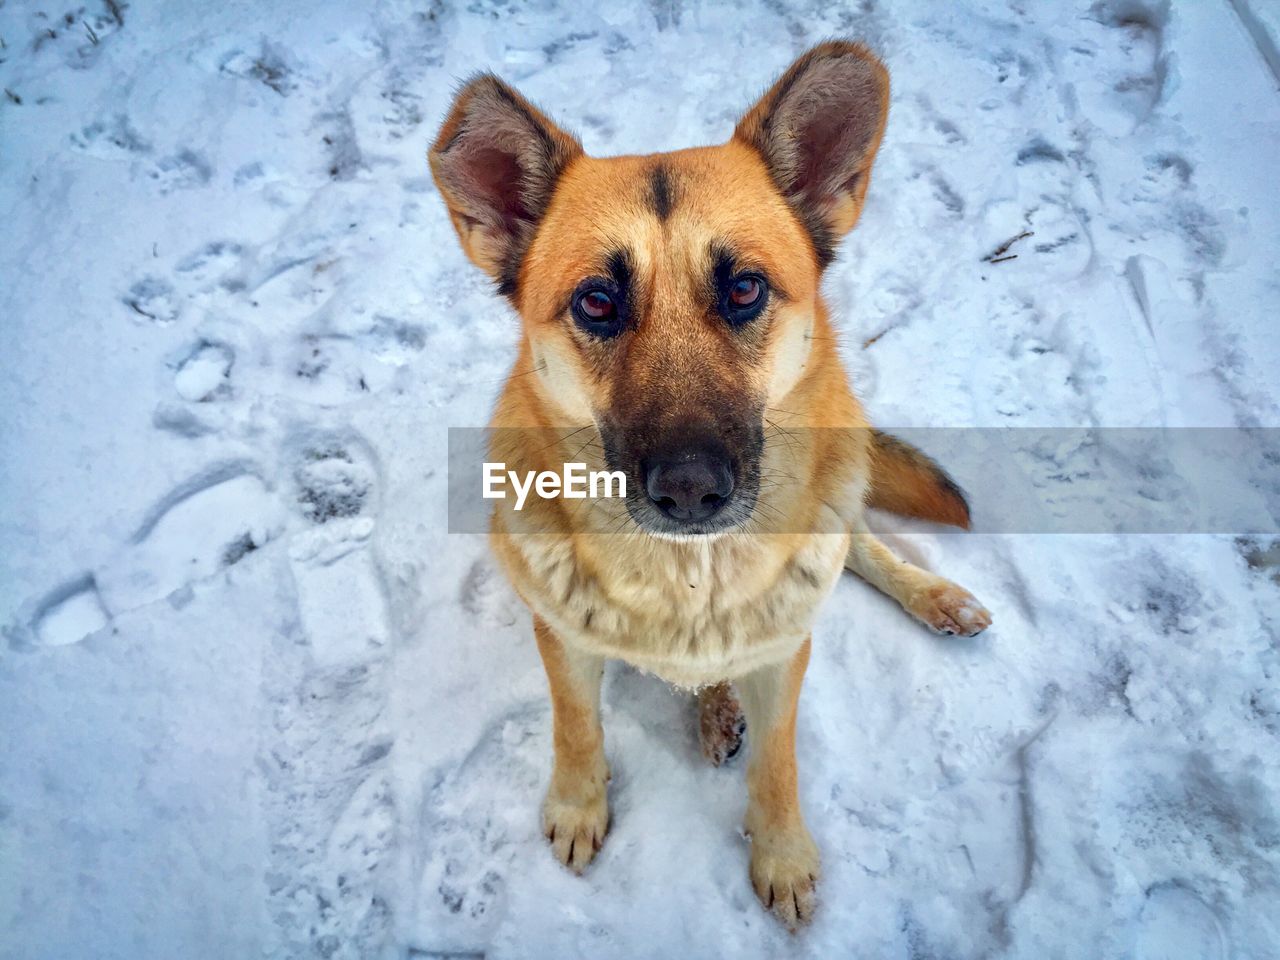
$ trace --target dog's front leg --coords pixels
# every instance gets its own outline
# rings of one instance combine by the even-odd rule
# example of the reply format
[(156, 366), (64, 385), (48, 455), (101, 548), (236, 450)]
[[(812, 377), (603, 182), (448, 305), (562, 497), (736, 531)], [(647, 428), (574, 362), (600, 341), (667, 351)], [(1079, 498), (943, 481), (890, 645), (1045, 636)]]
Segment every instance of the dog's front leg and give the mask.
[(751, 756), (747, 774), (749, 797), (745, 828), (751, 838), (750, 879), (763, 904), (792, 929), (810, 918), (815, 906), (819, 859), (817, 848), (804, 822), (799, 804), (797, 770), (794, 746), (798, 697), (811, 650), (808, 638), (790, 660), (761, 669), (735, 682), (747, 722)]
[(559, 861), (580, 874), (602, 845), (609, 823), (607, 796), (608, 768), (603, 749), (603, 734), (599, 713), (603, 658), (581, 652), (563, 643), (542, 620), (534, 618), (535, 637), (549, 681), (553, 715), (554, 765), (550, 784), (542, 809), (543, 829)]
[(900, 559), (860, 521), (854, 530), (846, 560), (846, 567), (901, 604), (904, 609), (936, 632), (948, 635), (973, 636), (991, 625), (991, 615), (971, 593), (953, 582)]

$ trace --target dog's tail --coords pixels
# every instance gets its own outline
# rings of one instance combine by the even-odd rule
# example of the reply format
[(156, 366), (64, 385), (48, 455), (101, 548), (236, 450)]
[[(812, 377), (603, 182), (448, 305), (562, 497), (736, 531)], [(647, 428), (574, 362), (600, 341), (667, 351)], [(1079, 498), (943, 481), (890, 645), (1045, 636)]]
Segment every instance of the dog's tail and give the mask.
[(867, 501), (867, 505), (893, 513), (970, 529), (970, 512), (966, 497), (961, 489), (942, 467), (919, 449), (900, 439), (878, 430), (872, 430), (871, 480)]

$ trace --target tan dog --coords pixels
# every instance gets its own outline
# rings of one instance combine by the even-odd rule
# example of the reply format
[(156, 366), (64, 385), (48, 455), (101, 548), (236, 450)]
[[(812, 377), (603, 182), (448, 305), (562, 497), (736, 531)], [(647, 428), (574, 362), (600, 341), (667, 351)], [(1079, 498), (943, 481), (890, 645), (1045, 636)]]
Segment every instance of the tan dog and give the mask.
[(609, 825), (599, 694), (604, 658), (618, 657), (681, 686), (699, 688), (704, 749), (715, 762), (734, 752), (742, 730), (738, 699), (752, 740), (746, 829), (751, 838), (750, 879), (762, 902), (792, 927), (812, 915), (820, 858), (800, 812), (794, 746), (796, 714), (815, 612), (846, 564), (938, 632), (973, 635), (991, 623), (988, 613), (963, 588), (894, 557), (863, 525), (864, 505), (968, 527), (968, 508), (960, 491), (932, 461), (906, 444), (869, 429), (839, 361), (819, 284), (836, 242), (857, 223), (888, 114), (889, 82), (886, 68), (861, 44), (836, 41), (820, 45), (800, 58), (744, 117), (726, 144), (654, 155), (597, 159), (500, 79), (481, 74), (462, 88), (429, 155), (432, 170), (466, 254), (496, 281), (523, 318), (519, 354), (494, 415), (493, 457), (524, 470), (555, 470), (575, 460), (626, 473), (629, 494), (624, 501), (533, 499), (519, 512), (502, 500), (492, 522), (492, 543), (502, 565), (530, 609), (552, 697), (555, 758), (542, 820), (557, 859), (580, 872), (599, 849)]

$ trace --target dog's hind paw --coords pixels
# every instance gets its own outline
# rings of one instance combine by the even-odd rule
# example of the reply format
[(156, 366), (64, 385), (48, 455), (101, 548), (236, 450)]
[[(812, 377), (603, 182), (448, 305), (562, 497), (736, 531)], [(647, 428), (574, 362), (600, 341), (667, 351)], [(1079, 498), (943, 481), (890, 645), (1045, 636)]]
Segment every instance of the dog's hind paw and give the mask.
[(746, 728), (746, 722), (739, 702), (728, 682), (705, 688), (698, 693), (699, 737), (703, 754), (713, 766), (720, 766), (737, 755), (741, 749)]
[(909, 612), (931, 629), (940, 634), (973, 637), (992, 624), (991, 614), (967, 590), (947, 580), (939, 579), (936, 583), (918, 592), (905, 607)]

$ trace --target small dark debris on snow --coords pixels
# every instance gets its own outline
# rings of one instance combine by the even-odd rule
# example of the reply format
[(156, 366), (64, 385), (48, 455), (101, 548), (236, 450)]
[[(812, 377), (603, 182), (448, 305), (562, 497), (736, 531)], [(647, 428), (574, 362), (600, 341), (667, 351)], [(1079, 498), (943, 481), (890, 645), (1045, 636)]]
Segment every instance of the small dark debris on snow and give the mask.
[(125, 302), (130, 308), (138, 314), (150, 320), (154, 321), (158, 319), (156, 315), (147, 311), (142, 308), (137, 300), (128, 298)]
[(222, 567), (230, 567), (258, 548), (251, 535), (246, 532), (227, 546), (224, 551), (222, 561)]

